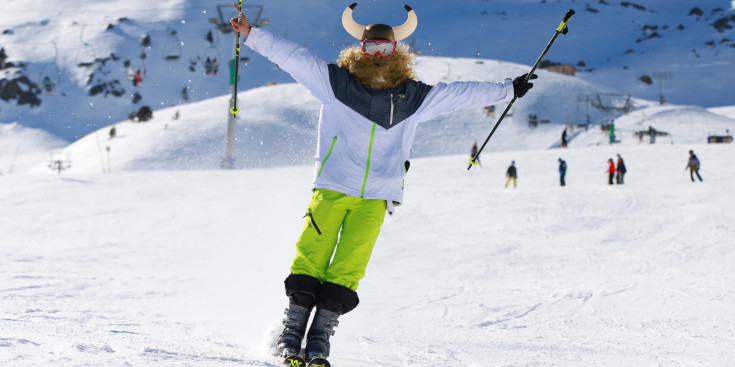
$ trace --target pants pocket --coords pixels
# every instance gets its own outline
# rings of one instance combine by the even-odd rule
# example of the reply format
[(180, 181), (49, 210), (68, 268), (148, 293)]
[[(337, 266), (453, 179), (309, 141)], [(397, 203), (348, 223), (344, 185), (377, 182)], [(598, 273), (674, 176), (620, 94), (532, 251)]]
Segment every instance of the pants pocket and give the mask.
[(323, 234), (322, 233), (312, 215), (311, 212), (307, 212), (304, 216), (303, 218), (305, 218), (308, 216), (310, 221), (310, 225), (315, 229), (318, 234), (319, 235)]

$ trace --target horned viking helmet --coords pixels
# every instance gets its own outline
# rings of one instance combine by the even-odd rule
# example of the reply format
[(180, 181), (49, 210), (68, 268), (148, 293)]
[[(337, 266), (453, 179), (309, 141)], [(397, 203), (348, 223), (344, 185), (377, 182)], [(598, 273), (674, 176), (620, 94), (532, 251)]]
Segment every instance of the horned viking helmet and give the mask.
[(417, 17), (414, 10), (407, 5), (403, 5), (407, 12), (408, 19), (404, 24), (396, 27), (391, 27), (384, 24), (373, 24), (366, 26), (356, 23), (352, 15), (354, 9), (358, 3), (353, 3), (344, 10), (342, 17), (342, 22), (345, 29), (350, 35), (361, 41), (368, 39), (385, 39), (397, 42), (409, 37), (415, 30), (417, 26)]

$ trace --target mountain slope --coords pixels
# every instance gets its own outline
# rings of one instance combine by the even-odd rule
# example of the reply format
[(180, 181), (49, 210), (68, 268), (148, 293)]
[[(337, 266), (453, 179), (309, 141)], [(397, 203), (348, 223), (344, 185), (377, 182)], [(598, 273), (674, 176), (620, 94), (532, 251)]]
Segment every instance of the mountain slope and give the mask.
[[(49, 74), (57, 86), (52, 95), (38, 94), (27, 84), (19, 84), (19, 88), (40, 99), (40, 106), (19, 105), (16, 99), (0, 100), (0, 121), (41, 128), (68, 141), (73, 141), (95, 130), (122, 120), (145, 105), (157, 110), (228, 93), (227, 60), (231, 59), (233, 36), (216, 31), (220, 16), (216, 5), (184, 0), (168, 0), (151, 3), (140, 0), (115, 0), (102, 3), (89, 0), (75, 0), (61, 4), (47, 0), (30, 3), (19, 0), (9, 0), (0, 16), (0, 42), (13, 66), (0, 70), (0, 78), (9, 82), (25, 76), (28, 83), (40, 85), (44, 75)], [(409, 41), (422, 55), (490, 58), (528, 65), (535, 60), (568, 8), (575, 8), (577, 13), (570, 23), (570, 33), (560, 38), (547, 56), (549, 61), (573, 64), (581, 70), (577, 77), (606, 89), (650, 100), (658, 100), (659, 83), (645, 84), (637, 79), (644, 75), (653, 78), (653, 72), (669, 72), (672, 76), (665, 80), (665, 97), (672, 103), (708, 107), (732, 104), (735, 50), (731, 4), (725, 0), (698, 1), (695, 7), (689, 1), (598, 2), (586, 5), (572, 1), (500, 1), (460, 0), (451, 4), (426, 2), (412, 5), (419, 14), (420, 26)], [(284, 0), (274, 0), (265, 5), (261, 17), (270, 19), (269, 30), (305, 45), (326, 60), (333, 60), (341, 48), (355, 42), (342, 29), (339, 18), (346, 4), (305, 1), (296, 6)], [(245, 47), (243, 52), (250, 60), (243, 66), (241, 88), (247, 89), (273, 82), (290, 82), (291, 77)], [(405, 19), (405, 12), (390, 1), (380, 0), (360, 5), (354, 14), (360, 23), (382, 22), (400, 25)], [(217, 57), (221, 69), (216, 76), (204, 75), (204, 61)], [(126, 76), (131, 69), (144, 71), (143, 84), (135, 88)], [(562, 93), (570, 109), (578, 96), (570, 92)], [(235, 12), (224, 6), (221, 17), (225, 20)], [(258, 9), (248, 7), (246, 13), (255, 19)], [(150, 47), (142, 46), (144, 36), (150, 36)], [(696, 6), (702, 13), (691, 14)], [(91, 62), (87, 68), (76, 65)], [(562, 118), (552, 123), (566, 123)]]

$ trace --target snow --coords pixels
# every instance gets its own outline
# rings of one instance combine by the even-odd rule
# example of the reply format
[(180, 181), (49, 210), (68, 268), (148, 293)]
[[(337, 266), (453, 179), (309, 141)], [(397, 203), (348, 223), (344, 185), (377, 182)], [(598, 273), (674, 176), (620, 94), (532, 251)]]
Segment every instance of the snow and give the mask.
[(714, 107), (707, 109), (712, 112), (717, 113), (730, 118), (735, 119), (735, 106), (724, 106), (720, 107)]
[[(471, 143), (481, 143), (497, 121), (478, 109), (460, 111), (423, 123), (417, 132), (403, 204), (386, 220), (365, 277), (359, 285), (360, 306), (340, 319), (331, 358), (335, 366), (727, 366), (735, 359), (735, 282), (735, 212), (733, 208), (733, 144), (705, 144), (709, 135), (735, 131), (735, 108), (731, 100), (732, 48), (723, 46), (684, 58), (696, 42), (711, 36), (713, 17), (690, 18), (691, 1), (639, 1), (656, 12), (594, 3), (601, 13), (578, 10), (570, 35), (559, 39), (550, 58), (555, 61), (582, 55), (594, 72), (583, 71), (574, 78), (540, 70), (536, 86), (512, 108), (481, 156), (482, 167), (467, 168)], [(306, 90), (260, 57), (252, 56), (240, 91), (235, 170), (219, 171), (228, 107), (226, 76), (210, 77), (184, 71), (187, 60), (203, 53), (198, 35), (214, 11), (183, 0), (158, 2), (76, 0), (63, 6), (8, 0), (0, 25), (13, 33), (0, 35), (0, 41), (15, 59), (51, 60), (49, 42), (57, 41), (65, 95), (44, 96), (43, 110), (0, 104), (0, 366), (278, 366), (267, 350), (287, 304), (282, 290), (310, 196), (319, 104)], [(150, 59), (149, 70), (167, 77), (138, 89), (155, 109), (153, 120), (141, 123), (126, 120), (131, 104), (86, 95), (85, 76), (76, 64), (81, 27), (100, 53), (137, 53), (140, 34), (152, 33), (154, 45), (166, 44), (166, 32), (176, 26), (185, 44), (180, 68)], [(420, 27), (417, 75), (429, 84), (459, 80), (496, 81), (527, 72), (538, 51), (527, 41), (486, 40), (476, 49), (476, 39)], [(489, 4), (462, 0), (451, 9), (439, 3), (421, 4), (420, 20), (440, 16), (447, 29), (492, 32), (523, 26), (528, 36), (549, 27), (538, 21), (569, 7), (570, 2), (496, 1), (487, 15), (476, 14)], [(584, 97), (600, 93), (631, 93), (634, 110), (613, 116), (619, 144), (611, 145), (599, 126), (574, 126), (586, 119)], [(327, 57), (342, 47), (341, 41), (318, 42), (340, 31), (339, 24), (316, 17), (288, 26), (289, 36)], [(651, 60), (675, 60), (671, 104), (658, 105), (658, 85), (629, 84), (624, 78), (641, 72)], [(678, 49), (660, 50), (672, 40), (647, 39), (633, 55), (604, 57), (630, 47), (642, 24), (660, 24), (660, 14), (669, 18), (669, 34), (680, 21), (687, 26)], [(285, 27), (279, 19), (303, 18), (304, 9), (279, 0), (269, 4), (272, 32)], [(620, 153), (628, 169), (625, 185), (607, 186), (606, 161)], [(376, 0), (357, 9), (356, 21), (366, 23), (393, 6)], [(700, 157), (704, 182), (692, 183), (685, 169), (689, 149)], [(505, 169), (514, 160), (519, 169), (518, 189), (503, 189)], [(669, 133), (652, 144), (633, 135), (650, 127)], [(558, 157), (568, 162), (567, 187), (558, 187)], [(603, 28), (615, 29), (620, 38), (594, 44)], [(314, 15), (334, 11), (324, 3), (305, 2)], [(190, 102), (176, 100), (183, 84), (192, 86)], [(528, 128), (529, 113), (553, 122)], [(564, 127), (572, 138), (567, 149), (557, 149)], [(71, 165), (60, 173), (48, 168), (54, 159)], [(725, 1), (698, 2), (707, 14)], [(608, 116), (592, 109), (592, 123), (608, 122)], [(632, 29), (618, 23), (621, 16), (631, 19)], [(160, 60), (163, 50), (156, 46), (149, 52)], [(44, 65), (31, 64), (31, 75), (37, 75)], [(102, 32), (108, 23), (121, 24), (111, 32)], [(571, 53), (581, 42), (588, 49)], [(618, 71), (632, 57), (629, 70)], [(123, 73), (120, 66), (105, 71)]]
[(68, 143), (53, 136), (45, 131), (38, 129), (28, 128), (16, 123), (4, 124), (0, 123), (0, 174), (6, 174), (21, 173), (42, 162), (49, 159), (49, 152), (65, 147)]
[[(624, 365), (728, 365), (733, 359), (735, 285), (731, 280), (735, 271), (732, 145), (654, 145), (644, 144), (527, 151), (504, 151), (482, 156), (483, 167), (466, 171), (466, 154), (415, 159), (406, 181), (406, 202), (385, 223), (360, 290), (361, 305), (343, 317), (332, 342), (335, 366)], [(1, 265), (0, 362), (3, 366), (57, 365), (276, 366), (262, 346), (286, 304), (283, 286), (310, 194), (311, 166), (228, 171), (136, 171), (71, 175), (11, 175), (0, 178)], [(606, 159), (621, 153), (629, 170), (624, 186), (606, 185)], [(693, 149), (701, 158), (704, 183), (692, 183), (684, 171), (688, 149)], [(503, 189), (505, 168), (514, 159), (519, 170), (519, 188)], [(558, 187), (557, 157), (569, 162), (568, 187)]]
[[(53, 95), (38, 95), (43, 104), (34, 108), (0, 100), (0, 121), (42, 129), (71, 143), (96, 130), (118, 123), (145, 104), (156, 111), (227, 94), (229, 90), (226, 60), (233, 56), (233, 34), (221, 34), (211, 21), (219, 22), (218, 5), (223, 5), (222, 16), (225, 20), (235, 14), (229, 3), (217, 4), (186, 0), (167, 0), (151, 3), (145, 0), (111, 0), (103, 2), (88, 0), (50, 1), (5, 0), (0, 17), (0, 47), (5, 48), (10, 62), (24, 62), (26, 67), (0, 70), (0, 79), (14, 77), (20, 72), (38, 85), (45, 74), (49, 74), (57, 85)], [(406, 41), (424, 56), (500, 60), (509, 63), (529, 65), (535, 62), (569, 7), (577, 11), (569, 24), (570, 33), (559, 38), (547, 55), (546, 60), (573, 65), (579, 69), (576, 79), (588, 82), (597, 89), (632, 95), (636, 98), (658, 100), (660, 87), (658, 80), (646, 85), (638, 79), (659, 72), (670, 72), (672, 76), (665, 81), (664, 96), (671, 103), (709, 107), (733, 104), (735, 37), (733, 28), (714, 29), (713, 25), (718, 19), (734, 16), (728, 0), (700, 0), (695, 5), (705, 13), (700, 17), (688, 15), (694, 6), (690, 0), (650, 0), (631, 2), (582, 3), (577, 1), (499, 0), (494, 1), (456, 0), (450, 6), (442, 2), (413, 4), (420, 22), (416, 32)], [(345, 32), (338, 20), (344, 5), (309, 0), (294, 7), (290, 0), (273, 0), (263, 4), (262, 18), (270, 20), (265, 29), (306, 46), (327, 61), (333, 61), (342, 47), (356, 43)], [(244, 90), (276, 83), (291, 83), (294, 79), (245, 47), (242, 54), (250, 59), (242, 64), (240, 86)], [(354, 14), (357, 21), (366, 24), (381, 22), (393, 25), (405, 22), (405, 11), (393, 1), (375, 0), (358, 6)], [(544, 117), (556, 125), (583, 121), (582, 116), (574, 113), (576, 105), (568, 105), (567, 112)], [(146, 74), (141, 86), (133, 87), (127, 76), (126, 60)], [(94, 86), (115, 82), (120, 98), (102, 93), (92, 96), (89, 92)], [(220, 73), (214, 77), (205, 75), (202, 64), (207, 57), (219, 59)], [(90, 57), (107, 58), (114, 54), (116, 58), (89, 68), (77, 67), (78, 63)], [(550, 97), (539, 102), (541, 108), (555, 104), (550, 88)], [(151, 36), (151, 47), (140, 47), (143, 35)], [(181, 53), (178, 60), (164, 60), (172, 51)], [(476, 74), (471, 80), (488, 80), (489, 74)], [(503, 78), (517, 76), (497, 70), (494, 74)], [(257, 8), (246, 8), (246, 14), (254, 19)], [(206, 33), (213, 30), (213, 43), (206, 41)], [(645, 12), (626, 4), (644, 5)], [(134, 103), (136, 93), (142, 99)], [(226, 120), (226, 113), (216, 118)]]

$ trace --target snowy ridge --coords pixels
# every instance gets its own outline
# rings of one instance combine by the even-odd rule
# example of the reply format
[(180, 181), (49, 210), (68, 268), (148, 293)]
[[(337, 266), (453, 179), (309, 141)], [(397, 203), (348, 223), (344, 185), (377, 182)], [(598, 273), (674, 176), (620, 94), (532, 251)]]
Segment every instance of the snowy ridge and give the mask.
[[(70, 173), (139, 170), (219, 169), (222, 154), (229, 97), (220, 97), (155, 111), (152, 120), (142, 123), (124, 121), (114, 124), (116, 135), (110, 139), (110, 127), (103, 128), (78, 140), (55, 154), (71, 161)], [(243, 91), (237, 95), (241, 112), (238, 122), (235, 162), (237, 168), (256, 168), (311, 164), (314, 156), (319, 103), (299, 84), (282, 84)], [(534, 114), (541, 118), (573, 122), (585, 114), (585, 103), (577, 103), (574, 109), (570, 109), (569, 95), (607, 93), (607, 90), (578, 79), (541, 70), (533, 90), (515, 105), (487, 147), (488, 152), (503, 150), (535, 150), (558, 146), (561, 134), (566, 125), (542, 124), (535, 128), (529, 128), (527, 115)], [(723, 133), (727, 130), (735, 131), (735, 120), (695, 106), (687, 107), (672, 105), (660, 106), (650, 101), (634, 99), (636, 109), (626, 115), (615, 115), (619, 141), (623, 144), (640, 144), (633, 133), (652, 126), (659, 130), (669, 132), (676, 143), (699, 144), (706, 142), (708, 133)], [(497, 105), (495, 117), (487, 116), (482, 108), (457, 111), (423, 123), (418, 130), (412, 152), (414, 158), (441, 155), (467, 153), (474, 142), (482, 143), (506, 105)], [(451, 82), (456, 80), (499, 81), (509, 75), (519, 75), (529, 70), (528, 66), (492, 60), (419, 57), (416, 66), (417, 74), (427, 83)], [(606, 137), (599, 133), (599, 127), (593, 126), (588, 132), (579, 134), (569, 143), (579, 147), (604, 143)], [(53, 173), (44, 161), (24, 168), (32, 173)], [(607, 122), (607, 116), (591, 108), (591, 119), (595, 122)], [(560, 95), (559, 89), (568, 92)]]

